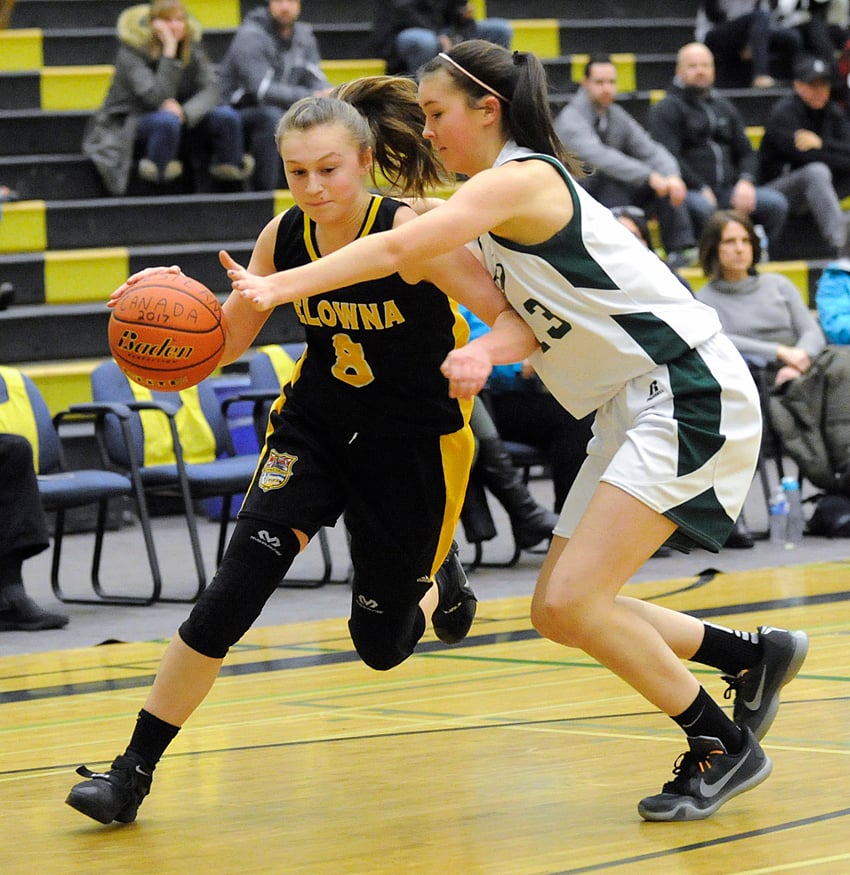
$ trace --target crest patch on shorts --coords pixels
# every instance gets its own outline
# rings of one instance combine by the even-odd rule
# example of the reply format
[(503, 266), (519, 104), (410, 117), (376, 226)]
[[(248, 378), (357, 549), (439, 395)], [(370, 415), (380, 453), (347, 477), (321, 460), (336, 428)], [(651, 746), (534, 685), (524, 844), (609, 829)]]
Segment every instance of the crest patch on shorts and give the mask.
[(279, 453), (274, 450), (270, 450), (268, 458), (264, 464), (258, 480), (258, 487), (265, 492), (281, 488), (286, 485), (291, 475), (293, 467), (298, 457), (288, 453)]

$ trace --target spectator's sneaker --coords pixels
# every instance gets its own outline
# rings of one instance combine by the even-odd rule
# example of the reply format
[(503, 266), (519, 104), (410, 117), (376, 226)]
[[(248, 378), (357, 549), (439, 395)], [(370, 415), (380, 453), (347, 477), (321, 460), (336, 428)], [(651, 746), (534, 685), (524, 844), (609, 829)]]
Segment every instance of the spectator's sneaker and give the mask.
[(182, 162), (175, 160), (169, 161), (161, 173), (158, 166), (151, 160), (147, 158), (141, 158), (138, 164), (138, 175), (144, 181), (156, 184), (160, 184), (172, 182), (181, 176), (183, 172), (183, 167)]
[(772, 764), (749, 729), (744, 729), (745, 739), (743, 750), (737, 754), (729, 754), (719, 739), (702, 736), (688, 738), (689, 751), (679, 756), (673, 769), (675, 777), (672, 781), (665, 783), (660, 794), (643, 798), (637, 807), (641, 817), (650, 821), (678, 821), (706, 819), (728, 800), (764, 781), (772, 771)]
[(804, 631), (788, 631), (767, 626), (758, 629), (762, 650), (762, 657), (755, 665), (738, 673), (735, 677), (723, 676), (729, 686), (723, 696), (728, 699), (734, 692), (733, 720), (738, 726), (750, 728), (757, 739), (761, 740), (769, 729), (778, 711), (780, 689), (794, 678), (805, 660), (808, 649), (808, 637)]
[(251, 177), (255, 168), (255, 160), (252, 155), (245, 153), (240, 167), (234, 164), (219, 164), (211, 165), (209, 169), (210, 174), (215, 178), (224, 181), (232, 181), (234, 182), (243, 181)]
[(83, 765), (76, 770), (78, 774), (89, 779), (73, 786), (65, 802), (78, 811), (103, 824), (114, 822), (129, 823), (135, 820), (138, 808), (144, 798), (150, 791), (152, 772), (141, 759), (131, 752), (116, 758), (108, 772), (93, 772)]
[(439, 597), (438, 605), (432, 615), (432, 626), (437, 637), (445, 643), (454, 644), (464, 640), (472, 624), (476, 612), (477, 600), (469, 584), (458, 554), (458, 545), (453, 541), (447, 557), (436, 573), (435, 578), (438, 587)]

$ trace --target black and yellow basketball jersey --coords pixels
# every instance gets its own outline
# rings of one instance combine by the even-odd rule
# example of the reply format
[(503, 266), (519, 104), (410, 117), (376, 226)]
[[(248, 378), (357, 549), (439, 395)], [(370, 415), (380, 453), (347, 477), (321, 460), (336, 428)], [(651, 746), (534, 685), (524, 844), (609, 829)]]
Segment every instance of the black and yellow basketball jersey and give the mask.
[[(449, 351), (468, 342), (468, 328), (455, 303), (430, 283), (407, 284), (396, 274), (300, 300), (293, 305), (305, 331), (306, 352), (289, 385), (284, 388), (285, 404), (301, 408), (300, 399), (326, 422), (356, 428), (360, 424), (381, 430), (420, 429), (447, 435), (463, 427), (471, 403), (449, 399), (447, 382), (439, 368)], [(280, 222), (273, 257), (277, 271), (304, 265), (320, 257), (315, 224), (297, 207), (290, 208)], [(376, 196), (371, 201), (358, 236), (389, 230), (401, 202)]]

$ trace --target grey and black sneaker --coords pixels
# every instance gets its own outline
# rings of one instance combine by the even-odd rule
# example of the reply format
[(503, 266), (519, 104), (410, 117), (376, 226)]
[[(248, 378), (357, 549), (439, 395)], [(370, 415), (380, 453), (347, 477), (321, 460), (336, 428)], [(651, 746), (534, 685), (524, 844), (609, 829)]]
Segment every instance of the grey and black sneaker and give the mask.
[(750, 728), (758, 741), (764, 737), (774, 720), (779, 707), (779, 690), (797, 675), (806, 657), (808, 650), (808, 637), (804, 631), (788, 631), (763, 625), (758, 630), (762, 647), (762, 657), (755, 665), (738, 673), (736, 677), (726, 676), (722, 677), (729, 685), (723, 696), (728, 699), (734, 692), (733, 720), (738, 726)]
[(440, 640), (448, 644), (457, 644), (465, 638), (470, 629), (476, 613), (477, 600), (469, 584), (459, 557), (459, 549), (457, 543), (453, 541), (446, 560), (437, 571), (435, 577), (439, 594), (438, 604), (432, 615), (432, 625), (435, 633)]
[(78, 774), (88, 779), (73, 786), (65, 802), (78, 811), (103, 824), (114, 822), (129, 823), (135, 820), (140, 803), (150, 791), (152, 772), (141, 759), (131, 752), (116, 758), (108, 772), (93, 772), (83, 765), (76, 770)]
[(705, 819), (731, 798), (759, 784), (768, 777), (772, 769), (772, 762), (763, 751), (750, 729), (744, 729), (745, 741), (742, 751), (736, 754), (729, 754), (719, 739), (702, 736), (688, 738), (689, 751), (680, 755), (673, 768), (675, 779), (664, 784), (661, 794), (643, 798), (638, 805), (638, 812), (643, 819), (650, 821), (683, 821)]

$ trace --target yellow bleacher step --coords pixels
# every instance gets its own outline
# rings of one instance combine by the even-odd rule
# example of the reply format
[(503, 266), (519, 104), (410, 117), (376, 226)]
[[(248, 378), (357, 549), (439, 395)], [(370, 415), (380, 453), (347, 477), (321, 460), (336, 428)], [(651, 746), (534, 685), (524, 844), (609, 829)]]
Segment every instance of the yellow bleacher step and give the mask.
[(72, 110), (97, 109), (102, 103), (110, 84), (113, 71), (113, 65), (89, 65), (85, 66), (67, 66), (43, 67), (40, 71), (41, 105), (42, 110)]
[(43, 251), (47, 246), (46, 202), (39, 200), (3, 204), (2, 233), (0, 233), (0, 253)]
[(129, 274), (129, 253), (125, 247), (50, 251), (45, 252), (45, 302), (51, 304), (88, 303), (105, 302), (113, 290), (122, 284)]
[(0, 71), (8, 72), (40, 69), (43, 65), (43, 45), (41, 29), (35, 28), (28, 29), (16, 29), (0, 30)]
[(368, 76), (383, 75), (386, 71), (386, 61), (378, 58), (364, 58), (362, 59), (341, 59), (323, 60), (320, 65), (331, 84), (335, 86), (356, 79)]
[(532, 52), (536, 54), (541, 58), (556, 58), (561, 56), (560, 31), (557, 19), (544, 19), (512, 19), (513, 33), (514, 31), (512, 46), (514, 50)]
[(187, 4), (191, 14), (206, 28), (220, 29), (225, 28), (236, 28), (241, 22), (241, 7), (240, 0), (190, 0)]

